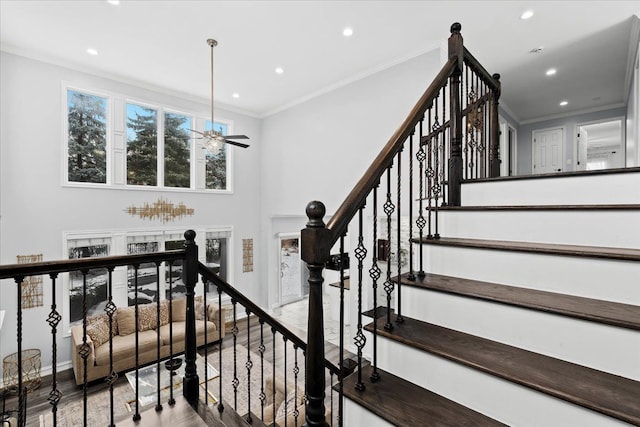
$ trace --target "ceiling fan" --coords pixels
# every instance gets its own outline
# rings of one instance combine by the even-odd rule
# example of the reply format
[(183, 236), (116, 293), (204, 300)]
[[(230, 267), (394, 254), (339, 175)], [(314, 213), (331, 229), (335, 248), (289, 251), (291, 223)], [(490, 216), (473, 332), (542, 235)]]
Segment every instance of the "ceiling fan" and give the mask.
[[(222, 147), (222, 144), (226, 143), (240, 147), (245, 148), (249, 147), (249, 145), (231, 140), (238, 139), (250, 139), (245, 135), (224, 135), (219, 131), (213, 129), (202, 132), (191, 129), (189, 130), (202, 136), (195, 139), (205, 139), (204, 147), (210, 154), (218, 154)], [(212, 39), (207, 39), (207, 43), (211, 48), (211, 122), (213, 128), (214, 126), (214, 52), (213, 54), (214, 48), (218, 44), (216, 40)]]

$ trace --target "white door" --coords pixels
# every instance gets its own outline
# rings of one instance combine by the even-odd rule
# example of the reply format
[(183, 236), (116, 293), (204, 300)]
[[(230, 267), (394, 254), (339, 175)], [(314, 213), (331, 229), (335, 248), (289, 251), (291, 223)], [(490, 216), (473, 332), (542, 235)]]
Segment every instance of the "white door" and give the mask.
[(583, 127), (578, 127), (577, 144), (577, 161), (576, 170), (582, 171), (587, 170), (587, 161), (588, 139), (588, 134), (587, 130)]
[(533, 174), (539, 174), (559, 172), (563, 171), (563, 158), (562, 154), (564, 149), (563, 132), (562, 128), (537, 131), (533, 131), (533, 148), (534, 152), (533, 161)]

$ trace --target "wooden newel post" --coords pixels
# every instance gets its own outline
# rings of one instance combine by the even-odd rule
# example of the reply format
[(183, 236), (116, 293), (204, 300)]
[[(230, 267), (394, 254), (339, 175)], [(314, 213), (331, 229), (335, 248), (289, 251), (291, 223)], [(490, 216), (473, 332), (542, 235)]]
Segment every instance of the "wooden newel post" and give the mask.
[(185, 374), (183, 384), (183, 395), (191, 405), (197, 405), (198, 401), (199, 384), (199, 380), (196, 367), (196, 341), (195, 310), (194, 305), (195, 287), (198, 281), (198, 248), (195, 242), (196, 233), (192, 230), (188, 230), (184, 233), (185, 241), (185, 257), (183, 265), (182, 278), (184, 284), (186, 288), (186, 314), (185, 337)]
[(489, 177), (496, 177), (500, 176), (500, 159), (499, 146), (500, 140), (499, 117), (499, 100), (501, 92), (500, 74), (497, 73), (492, 76), (498, 84), (497, 88), (492, 91), (490, 115), (490, 141), (489, 152), (490, 156), (489, 165)]
[(308, 331), (307, 338), (306, 367), (306, 386), (307, 400), (305, 412), (305, 426), (327, 426), (325, 415), (325, 365), (323, 307), (322, 287), (323, 281), (322, 273), (326, 262), (329, 258), (330, 246), (330, 232), (322, 221), (327, 209), (320, 201), (312, 201), (307, 205), (306, 212), (309, 219), (305, 229), (301, 231), (302, 258), (307, 264), (310, 274), (308, 281), (309, 285)]
[(451, 35), (448, 41), (448, 56), (457, 58), (457, 65), (451, 76), (449, 85), (450, 89), (450, 115), (451, 119), (450, 134), (450, 150), (448, 188), (449, 192), (449, 205), (454, 206), (461, 206), (461, 183), (463, 174), (462, 141), (463, 132), (462, 127), (462, 114), (460, 100), (460, 79), (463, 65), (464, 57), (463, 39), (460, 33), (461, 27), (460, 23), (454, 23), (451, 27)]

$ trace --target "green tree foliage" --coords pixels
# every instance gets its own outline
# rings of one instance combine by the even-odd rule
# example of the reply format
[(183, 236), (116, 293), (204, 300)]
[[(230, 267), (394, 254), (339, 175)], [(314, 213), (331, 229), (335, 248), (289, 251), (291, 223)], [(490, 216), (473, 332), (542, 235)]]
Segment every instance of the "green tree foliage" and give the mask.
[(157, 111), (129, 104), (128, 103), (127, 108), (127, 183), (133, 185), (146, 185), (157, 186)]
[(183, 125), (187, 124), (187, 128), (190, 127), (190, 119), (182, 115), (169, 113), (165, 113), (164, 134), (164, 159), (165, 163), (164, 174), (164, 185), (168, 187), (177, 187), (186, 188), (190, 187), (190, 133)]
[(106, 99), (69, 90), (68, 97), (68, 181), (75, 182), (106, 183)]
[(219, 153), (215, 155), (207, 153), (206, 156), (206, 189), (227, 189), (227, 175), (226, 171), (227, 155), (227, 147), (224, 143)]

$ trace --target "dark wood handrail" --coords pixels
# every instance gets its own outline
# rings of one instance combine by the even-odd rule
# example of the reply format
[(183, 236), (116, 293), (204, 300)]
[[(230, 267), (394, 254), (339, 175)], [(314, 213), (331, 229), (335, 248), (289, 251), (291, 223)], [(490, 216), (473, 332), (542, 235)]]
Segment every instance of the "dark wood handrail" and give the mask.
[[(305, 353), (307, 349), (307, 343), (274, 318), (236, 289), (211, 271), (206, 265), (199, 263), (198, 270), (203, 278), (217, 286), (226, 294), (246, 308), (260, 319), (265, 321), (274, 329), (298, 347)], [(340, 375), (340, 369), (331, 362), (325, 359), (325, 364), (326, 368), (336, 375)]]
[(327, 227), (330, 231), (328, 248), (332, 246), (345, 231), (352, 218), (363, 205), (366, 199), (399, 150), (403, 147), (404, 142), (414, 130), (416, 125), (423, 116), (426, 110), (430, 107), (449, 77), (456, 68), (457, 64), (457, 58), (450, 58), (418, 101), (404, 121), (395, 132), (356, 185), (329, 221)]
[(147, 254), (139, 254), (99, 257), (66, 260), (48, 261), (25, 264), (13, 264), (0, 266), (0, 279), (4, 279), (47, 274), (55, 274), (67, 272), (133, 265), (152, 262), (174, 261), (184, 259), (185, 255), (185, 250), (173, 250), (171, 251), (159, 252)]
[(500, 88), (500, 84), (481, 64), (467, 49), (468, 48), (464, 47), (464, 60), (469, 67), (480, 76), (480, 77), (492, 90), (496, 90)]

